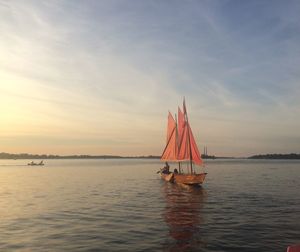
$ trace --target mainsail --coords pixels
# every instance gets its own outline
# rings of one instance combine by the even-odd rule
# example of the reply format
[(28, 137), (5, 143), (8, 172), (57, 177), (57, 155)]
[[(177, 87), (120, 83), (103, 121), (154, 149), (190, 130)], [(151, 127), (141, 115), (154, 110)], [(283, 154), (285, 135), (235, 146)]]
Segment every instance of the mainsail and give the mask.
[(188, 121), (187, 112), (185, 104), (185, 101), (183, 101), (183, 113), (178, 107), (178, 125), (172, 116), (169, 111), (168, 121), (167, 138), (167, 144), (160, 160), (169, 161), (189, 161), (193, 162), (198, 165), (202, 165), (203, 161), (195, 140), (190, 126)]

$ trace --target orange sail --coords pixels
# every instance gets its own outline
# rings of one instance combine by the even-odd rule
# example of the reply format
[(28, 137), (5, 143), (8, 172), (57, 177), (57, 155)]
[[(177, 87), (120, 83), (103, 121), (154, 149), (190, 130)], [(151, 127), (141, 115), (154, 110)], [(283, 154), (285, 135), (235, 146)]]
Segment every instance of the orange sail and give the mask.
[(167, 139), (167, 144), (160, 160), (169, 161), (191, 161), (198, 165), (202, 165), (203, 161), (195, 140), (190, 126), (188, 121), (187, 112), (185, 104), (185, 99), (183, 102), (183, 113), (178, 107), (178, 125), (177, 127), (176, 122), (169, 112), (168, 120)]
[(203, 161), (195, 140), (190, 126), (188, 120), (187, 111), (185, 103), (185, 98), (183, 101), (183, 110), (185, 123), (184, 126), (184, 135), (181, 140), (180, 143), (179, 147), (178, 158), (182, 160), (188, 160), (192, 161), (196, 164), (201, 165), (203, 164)]
[(167, 140), (166, 138), (167, 142), (166, 140), (167, 144), (174, 130), (175, 128), (176, 130), (176, 122), (173, 117), (171, 113), (169, 111), (168, 118), (167, 133)]
[(178, 160), (183, 161), (191, 160), (192, 161), (196, 164), (198, 165), (202, 165), (203, 163), (200, 153), (193, 135), (191, 128), (188, 123), (186, 123), (184, 129), (181, 141), (179, 146), (178, 159)]
[(183, 161), (190, 160), (190, 151), (188, 139), (188, 128), (185, 126), (183, 129), (182, 135), (179, 144), (177, 159), (180, 161)]
[(169, 111), (168, 119), (167, 138), (167, 143), (161, 158), (161, 160), (166, 161), (177, 161), (177, 152), (178, 146), (177, 148), (176, 129), (176, 122), (172, 116), (170, 112)]
[(203, 160), (202, 159), (198, 148), (195, 140), (191, 129), (189, 124), (188, 123), (189, 133), (190, 150), (191, 152), (191, 159), (194, 163), (198, 165), (202, 165), (203, 164)]
[(179, 107), (178, 108), (178, 146), (180, 146), (180, 143), (182, 138), (185, 125), (185, 121), (183, 112), (181, 111)]

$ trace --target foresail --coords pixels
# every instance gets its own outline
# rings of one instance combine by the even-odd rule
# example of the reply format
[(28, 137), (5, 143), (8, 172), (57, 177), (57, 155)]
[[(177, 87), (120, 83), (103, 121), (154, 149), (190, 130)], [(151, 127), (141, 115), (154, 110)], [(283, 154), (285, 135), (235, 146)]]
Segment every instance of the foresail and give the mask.
[(176, 132), (176, 122), (170, 112), (169, 113), (168, 118), (167, 137), (167, 141), (166, 146), (161, 157), (161, 160), (166, 161), (176, 161), (177, 159), (177, 149)]
[(174, 130), (170, 137), (170, 138), (167, 144), (161, 157), (161, 160), (166, 161), (177, 161), (177, 149), (176, 140), (176, 136), (175, 127)]
[(173, 117), (171, 113), (169, 111), (168, 117), (167, 132), (167, 136), (166, 143), (168, 143), (170, 138), (173, 131), (176, 127), (176, 122)]

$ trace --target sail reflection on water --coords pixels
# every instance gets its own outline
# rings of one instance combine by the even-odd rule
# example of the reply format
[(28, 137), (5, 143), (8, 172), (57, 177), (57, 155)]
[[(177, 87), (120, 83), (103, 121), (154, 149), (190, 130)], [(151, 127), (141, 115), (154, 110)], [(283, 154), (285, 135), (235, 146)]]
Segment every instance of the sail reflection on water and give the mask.
[(164, 184), (163, 188), (163, 192), (166, 198), (166, 205), (165, 210), (163, 213), (163, 217), (169, 228), (169, 234), (170, 238), (165, 246), (167, 251), (189, 251), (206, 246), (201, 235), (201, 225), (203, 221), (201, 214), (201, 210), (205, 202), (206, 194), (205, 188), (197, 187), (192, 187), (174, 184)]

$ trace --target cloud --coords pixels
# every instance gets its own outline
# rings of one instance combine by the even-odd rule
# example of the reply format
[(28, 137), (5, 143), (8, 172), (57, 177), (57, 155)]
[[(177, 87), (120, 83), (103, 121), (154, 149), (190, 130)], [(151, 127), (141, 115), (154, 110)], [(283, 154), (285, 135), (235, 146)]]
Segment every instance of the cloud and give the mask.
[[(26, 129), (26, 134), (45, 127), (50, 136), (57, 134), (72, 139), (73, 135), (79, 134), (82, 142), (88, 143), (90, 138), (83, 133), (88, 130), (97, 140), (99, 149), (105, 150), (105, 141), (111, 139), (113, 151), (113, 139), (119, 139), (114, 148), (120, 150), (130, 145), (134, 154), (134, 143), (141, 149), (140, 143), (147, 144), (149, 150), (160, 149), (164, 132), (165, 115), (169, 109), (175, 111), (183, 96), (186, 97), (196, 133), (204, 128), (204, 140), (208, 141), (216, 135), (224, 142), (216, 149), (224, 153), (224, 146), (232, 142), (213, 131), (231, 135), (238, 128), (241, 140), (251, 132), (252, 136), (263, 139), (265, 131), (259, 129), (279, 123), (284, 124), (297, 137), (294, 125), (300, 125), (299, 120), (293, 115), (299, 112), (299, 81), (300, 41), (299, 2), (290, 0), (288, 4), (276, 1), (270, 6), (267, 2), (255, 1), (244, 3), (236, 1), (191, 1), (184, 4), (180, 1), (174, 1), (172, 5), (158, 1), (145, 2), (137, 1), (52, 1), (48, 2), (26, 1), (11, 1), (0, 4), (0, 94), (2, 109), (2, 130), (8, 134)], [(285, 136), (284, 128), (272, 128), (274, 136)], [(240, 149), (247, 154), (247, 144)], [(20, 118), (24, 119), (22, 126), (17, 122)], [(147, 147), (143, 147), (144, 154), (148, 154)]]

